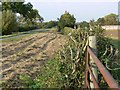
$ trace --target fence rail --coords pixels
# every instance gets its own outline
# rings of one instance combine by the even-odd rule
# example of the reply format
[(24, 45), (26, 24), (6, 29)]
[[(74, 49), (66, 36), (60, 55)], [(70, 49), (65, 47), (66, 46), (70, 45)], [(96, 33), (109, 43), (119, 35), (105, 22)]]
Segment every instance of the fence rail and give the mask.
[(95, 63), (98, 69), (107, 83), (110, 88), (118, 88), (116, 89), (120, 90), (120, 87), (112, 76), (109, 72), (104, 66), (93, 52), (91, 48), (88, 46), (87, 48), (85, 60), (86, 60), (86, 64), (85, 79), (85, 83), (84, 87), (86, 88), (90, 88), (89, 78), (89, 74), (90, 75), (93, 82), (94, 88), (99, 88), (99, 87), (98, 83), (100, 82), (97, 82), (94, 75), (93, 74), (89, 64), (89, 56), (91, 56)]

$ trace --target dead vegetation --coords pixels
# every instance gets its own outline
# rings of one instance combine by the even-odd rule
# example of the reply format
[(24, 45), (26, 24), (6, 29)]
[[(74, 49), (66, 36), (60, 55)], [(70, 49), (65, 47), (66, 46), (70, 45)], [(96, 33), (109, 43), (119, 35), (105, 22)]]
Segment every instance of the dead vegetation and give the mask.
[(52, 57), (53, 53), (61, 47), (61, 45), (63, 45), (65, 41), (65, 37), (59, 34), (53, 33), (37, 33), (39, 34), (35, 34), (31, 37), (28, 37), (21, 40), (15, 43), (10, 43), (3, 46), (2, 49), (2, 68), (1, 75), (2, 73), (2, 82), (9, 82), (6, 84), (10, 84), (7, 86), (14, 87), (20, 87), (20, 86), (22, 83), (19, 78), (20, 75), (23, 74), (27, 74), (34, 78), (35, 77), (36, 77), (38, 73), (40, 73), (41, 64), (42, 64), (47, 60)]

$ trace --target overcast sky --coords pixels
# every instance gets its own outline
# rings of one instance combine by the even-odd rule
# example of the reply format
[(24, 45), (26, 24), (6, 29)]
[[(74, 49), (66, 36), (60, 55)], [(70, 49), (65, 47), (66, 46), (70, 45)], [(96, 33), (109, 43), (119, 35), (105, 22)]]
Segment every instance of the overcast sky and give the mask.
[(84, 21), (88, 21), (92, 19), (98, 20), (97, 19), (110, 13), (113, 13), (118, 14), (118, 0), (95, 0), (97, 1), (93, 0), (48, 0), (50, 1), (44, 0), (34, 0), (34, 3), (33, 0), (27, 0), (25, 1), (30, 2), (32, 3), (34, 8), (38, 10), (40, 15), (44, 18), (45, 21), (56, 20), (66, 11), (67, 11), (71, 14), (73, 14), (77, 21), (77, 22)]

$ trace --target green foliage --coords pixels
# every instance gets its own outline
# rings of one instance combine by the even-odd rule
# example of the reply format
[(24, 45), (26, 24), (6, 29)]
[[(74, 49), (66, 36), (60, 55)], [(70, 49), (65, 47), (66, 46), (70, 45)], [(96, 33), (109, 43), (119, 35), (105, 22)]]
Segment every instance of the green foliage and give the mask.
[[(91, 29), (89, 33), (89, 35), (94, 35), (98, 36), (102, 35), (102, 37), (104, 37), (103, 34), (104, 30), (99, 24), (98, 26), (98, 22), (97, 24), (94, 20), (90, 20), (89, 25), (90, 23), (90, 29)], [(89, 29), (89, 28), (88, 27), (88, 29)]]
[[(34, 29), (38, 28), (37, 27), (37, 22), (40, 22), (40, 24), (43, 20), (43, 18), (39, 15), (38, 10), (34, 9), (33, 10), (33, 5), (30, 3), (26, 3), (26, 4), (23, 2), (4, 2), (3, 0), (2, 5), (2, 11), (4, 12), (2, 16), (3, 16), (3, 28), (2, 33), (5, 34), (12, 34), (10, 33), (14, 32), (18, 29), (18, 31), (26, 31)], [(17, 16), (17, 23), (16, 20), (16, 15), (15, 17), (16, 12), (18, 14), (19, 12), (20, 16)], [(8, 14), (7, 16), (8, 11), (11, 11), (8, 13), (12, 13), (10, 14)], [(13, 15), (12, 17), (12, 19), (10, 15)], [(14, 13), (15, 13), (14, 16), (13, 13)], [(17, 27), (18, 24), (18, 28)], [(9, 20), (10, 19), (12, 20)]]
[(118, 25), (119, 24), (118, 21), (118, 15), (112, 13), (110, 14), (109, 14), (103, 17), (98, 19), (97, 22), (98, 24), (102, 26), (103, 25)]
[(102, 26), (106, 23), (105, 22), (104, 18), (99, 18), (97, 21), (97, 23), (101, 26)]
[[(93, 22), (89, 23), (94, 27), (92, 27), (93, 31), (80, 29), (76, 29), (71, 32), (67, 32), (68, 37), (68, 41), (66, 43), (54, 56), (54, 58), (53, 58), (46, 63), (42, 68), (40, 74), (31, 82), (30, 78), (26, 77), (25, 78), (27, 87), (32, 88), (58, 88), (62, 89), (69, 88), (83, 88), (85, 75), (85, 63), (84, 56), (85, 58), (86, 47), (88, 44), (88, 39), (89, 35), (96, 35), (97, 37), (97, 48), (99, 52), (98, 53), (98, 57), (106, 67), (106, 61), (108, 58), (110, 51), (109, 51), (110, 49), (109, 48), (111, 44), (109, 40), (110, 39), (105, 38), (101, 33), (103, 32), (103, 30), (100, 26)], [(107, 86), (106, 85), (105, 82), (103, 78), (101, 78), (101, 74), (99, 74), (99, 86), (100, 84), (102, 88)], [(110, 71), (118, 81), (119, 82), (118, 72), (119, 70), (117, 71)], [(108, 51), (104, 56), (105, 51), (107, 45)], [(70, 29), (66, 27), (65, 30)], [(116, 66), (112, 67), (113, 68)], [(29, 82), (30, 79), (30, 84)]]
[[(0, 22), (2, 22), (2, 12), (0, 10)], [(2, 30), (2, 23), (0, 23), (0, 35), (3, 33), (1, 32)]]
[(48, 21), (50, 22), (45, 22), (42, 24), (42, 28), (51, 28), (57, 26), (57, 21)]
[(69, 14), (69, 12), (66, 12), (62, 15), (61, 16), (58, 22), (58, 29), (59, 33), (63, 28), (64, 30), (64, 27), (72, 27), (73, 28), (75, 24), (76, 19), (75, 19), (73, 15)]
[(75, 30), (68, 35), (70, 35), (69, 38), (68, 42), (64, 47), (63, 45), (63, 49), (60, 52), (59, 57), (61, 62), (60, 67), (60, 71), (63, 79), (62, 79), (61, 83), (63, 83), (62, 89), (63, 88), (82, 88), (84, 84), (84, 73), (85, 67), (84, 54), (85, 52), (83, 48), (85, 47), (86, 39), (88, 38), (85, 38), (87, 34), (87, 33), (79, 29), (80, 30)]
[(17, 31), (17, 26), (16, 15), (10, 10), (6, 10), (8, 11), (3, 11), (2, 14), (2, 33), (3, 35), (7, 34), (11, 34), (13, 32)]
[(107, 14), (104, 18), (105, 22), (105, 25), (114, 25), (118, 24), (118, 15), (112, 13), (108, 15)]
[(17, 16), (18, 24), (19, 24), (18, 29), (19, 32), (23, 31), (27, 31), (35, 29), (39, 28), (37, 27), (39, 26), (35, 23), (31, 23), (33, 22), (27, 20), (27, 22), (25, 19), (22, 15), (18, 17)]
[(67, 27), (65, 27), (62, 31), (63, 34), (66, 35), (67, 35), (73, 31), (73, 28)]
[(33, 89), (40, 88), (60, 88), (62, 84), (61, 82), (60, 84), (60, 80), (62, 79), (61, 75), (59, 71), (60, 67), (59, 66), (60, 62), (58, 58), (58, 53), (57, 55), (56, 53), (55, 58), (52, 59), (47, 62), (46, 65), (43, 66), (40, 75), (39, 73), (39, 77), (38, 75), (34, 80), (30, 80), (32, 79), (28, 77), (30, 76), (25, 75), (21, 75), (20, 78), (21, 80), (25, 81), (24, 84), (25, 82), (25, 86), (23, 87), (32, 88), (30, 89), (35, 88)]
[(29, 1), (26, 5), (24, 2), (2, 2), (2, 11), (6, 10), (4, 11), (8, 10), (12, 10), (12, 12), (22, 14), (23, 16), (23, 18), (24, 16), (27, 21), (28, 19), (32, 21), (30, 22), (35, 22), (33, 21), (37, 18), (41, 23), (43, 20), (43, 18), (39, 15), (38, 10), (34, 9), (33, 10), (33, 6)]
[(80, 26), (80, 28), (84, 29), (89, 28), (89, 23), (85, 21), (81, 22), (76, 24), (79, 26)]
[(25, 87), (29, 88), (29, 86), (34, 84), (34, 83), (31, 78), (31, 77), (27, 75), (22, 74), (19, 76), (20, 80), (24, 81), (23, 84)]

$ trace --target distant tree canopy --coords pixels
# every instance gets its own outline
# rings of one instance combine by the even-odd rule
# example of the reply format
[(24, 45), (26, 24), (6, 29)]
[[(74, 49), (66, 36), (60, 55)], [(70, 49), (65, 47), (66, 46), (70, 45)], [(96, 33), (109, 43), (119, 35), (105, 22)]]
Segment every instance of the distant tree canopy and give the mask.
[(48, 22), (44, 22), (43, 27), (44, 28), (51, 28), (57, 26), (57, 23), (59, 22), (55, 21), (50, 21)]
[(79, 23), (76, 25), (80, 26), (80, 28), (86, 29), (84, 28), (89, 28), (89, 22), (83, 21)]
[(59, 20), (58, 18), (58, 31), (60, 31), (64, 29), (64, 27), (72, 27), (73, 28), (75, 24), (76, 20), (73, 15), (72, 16), (69, 12), (65, 11), (66, 12), (62, 15), (61, 16)]
[(23, 14), (23, 18), (24, 16), (27, 21), (28, 19), (32, 21), (30, 22), (34, 22), (36, 18), (40, 21), (42, 22), (43, 20), (43, 18), (39, 15), (38, 10), (34, 9), (33, 10), (33, 6), (29, 1), (26, 5), (24, 2), (2, 2), (2, 11), (6, 10), (4, 11), (8, 10), (12, 10), (12, 12), (21, 14), (22, 16)]
[(110, 14), (98, 19), (97, 22), (99, 25), (117, 25), (118, 23), (118, 15), (112, 13)]

